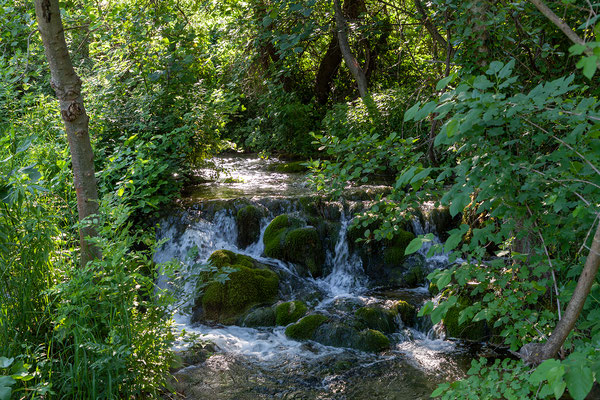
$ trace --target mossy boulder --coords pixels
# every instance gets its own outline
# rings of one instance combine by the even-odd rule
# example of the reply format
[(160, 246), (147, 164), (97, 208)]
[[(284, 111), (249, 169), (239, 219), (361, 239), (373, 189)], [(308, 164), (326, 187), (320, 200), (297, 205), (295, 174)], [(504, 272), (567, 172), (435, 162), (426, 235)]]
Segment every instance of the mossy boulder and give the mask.
[(318, 278), (322, 273), (322, 268), (325, 258), (325, 254), (320, 237), (316, 229), (311, 226), (303, 226), (304, 222), (287, 214), (283, 214), (275, 218), (266, 229), (263, 238), (266, 256), (294, 263), (298, 265), (308, 274)]
[(312, 339), (315, 332), (318, 328), (328, 320), (326, 316), (319, 314), (312, 314), (307, 316), (306, 316), (294, 324), (288, 326), (285, 331), (285, 334), (288, 338), (296, 340), (308, 340)]
[(358, 343), (356, 348), (360, 350), (371, 352), (380, 352), (390, 348), (390, 342), (389, 338), (379, 331), (371, 329), (367, 329), (359, 333), (359, 338)]
[(265, 214), (264, 210), (254, 205), (249, 205), (242, 208), (237, 212), (236, 217), (238, 236), (238, 246), (241, 248), (245, 248), (259, 239), (260, 235), (260, 223)]
[(202, 295), (197, 302), (201, 304), (203, 318), (225, 324), (233, 324), (252, 307), (261, 304), (271, 304), (275, 302), (278, 294), (279, 278), (273, 271), (264, 267), (250, 257), (238, 254), (225, 250), (221, 250), (213, 253), (209, 259), (212, 264), (218, 268), (229, 267), (234, 271), (228, 274), (228, 280), (224, 283), (213, 281), (206, 286)]
[(419, 265), (417, 265), (412, 267), (402, 275), (402, 279), (401, 286), (410, 288), (414, 288), (422, 286), (426, 280), (427, 273), (424, 267)]
[(459, 226), (461, 222), (461, 216), (460, 214), (453, 217), (451, 215), (448, 207), (439, 207), (431, 210), (425, 217), (432, 226), (434, 227), (436, 232), (442, 241), (445, 241), (448, 237), (447, 232)]
[(414, 326), (415, 322), (416, 322), (417, 312), (416, 308), (414, 306), (403, 300), (399, 300), (392, 306), (392, 311), (399, 315), (403, 323), (408, 326)]
[(393, 311), (377, 307), (362, 307), (355, 312), (355, 316), (358, 322), (364, 326), (364, 327), (380, 331), (386, 333), (392, 333), (396, 331), (398, 327), (395, 321), (395, 314)]
[(258, 327), (275, 326), (276, 319), (275, 310), (271, 307), (260, 307), (253, 310), (249, 311), (246, 315), (242, 320), (241, 325), (247, 327)]
[(384, 244), (386, 246), (383, 252), (384, 265), (391, 267), (401, 267), (406, 257), (405, 252), (407, 245), (416, 237), (413, 233), (400, 229), (391, 240)]
[(359, 331), (353, 327), (341, 322), (330, 322), (323, 324), (317, 329), (312, 338), (315, 341), (324, 345), (335, 347), (358, 348), (359, 340)]
[(275, 310), (276, 322), (277, 325), (286, 326), (297, 321), (307, 313), (308, 309), (305, 303), (301, 301), (289, 301), (278, 305)]
[(489, 330), (485, 321), (469, 322), (465, 322), (459, 325), (458, 320), (461, 311), (472, 304), (472, 301), (466, 296), (462, 295), (458, 297), (456, 305), (449, 309), (442, 320), (447, 337), (451, 337), (479, 342), (488, 339), (490, 335)]

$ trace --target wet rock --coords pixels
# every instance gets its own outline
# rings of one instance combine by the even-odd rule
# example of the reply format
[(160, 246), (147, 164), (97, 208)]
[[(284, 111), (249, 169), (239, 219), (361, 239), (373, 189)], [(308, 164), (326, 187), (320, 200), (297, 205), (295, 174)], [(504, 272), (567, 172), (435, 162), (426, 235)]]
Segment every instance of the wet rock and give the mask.
[(298, 322), (287, 327), (285, 331), (286, 336), (291, 339), (298, 340), (308, 340), (312, 339), (315, 332), (319, 327), (329, 319), (325, 316), (320, 314), (313, 314), (305, 317), (298, 321)]
[(301, 301), (289, 301), (278, 305), (275, 310), (276, 325), (286, 326), (297, 321), (307, 313), (308, 309), (305, 303)]
[(314, 227), (310, 226), (304, 226), (303, 221), (287, 214), (283, 214), (275, 218), (266, 229), (263, 238), (266, 256), (294, 263), (300, 266), (301, 272), (317, 277), (321, 275), (325, 254), (319, 235)]
[(414, 326), (416, 321), (417, 311), (415, 307), (407, 302), (403, 300), (398, 300), (393, 306), (391, 310), (397, 315), (399, 315), (403, 323), (407, 326)]
[(215, 281), (208, 283), (202, 295), (196, 302), (196, 309), (201, 305), (202, 313), (202, 319), (218, 322), (224, 324), (233, 324), (252, 307), (261, 304), (273, 304), (277, 299), (279, 279), (275, 273), (250, 257), (238, 254), (225, 250), (220, 250), (213, 253), (208, 261), (220, 270), (227, 266), (233, 270), (228, 276), (228, 280), (223, 283)]
[(214, 354), (218, 349), (216, 345), (209, 341), (199, 341), (184, 350), (175, 352), (174, 357), (174, 361), (171, 366), (170, 370), (173, 372), (189, 366), (201, 364)]
[(473, 303), (473, 301), (467, 296), (462, 295), (458, 297), (456, 305), (449, 309), (442, 321), (446, 334), (445, 336), (474, 341), (482, 341), (487, 339), (490, 337), (490, 333), (487, 324), (485, 320), (474, 322), (465, 322), (461, 324), (458, 323), (460, 312)]
[(247, 327), (262, 327), (275, 326), (276, 320), (275, 310), (271, 307), (259, 307), (259, 308), (249, 311), (246, 315), (242, 320), (241, 325)]
[(260, 226), (261, 220), (265, 215), (265, 210), (254, 205), (248, 205), (239, 210), (236, 215), (236, 219), (238, 234), (238, 246), (243, 249), (256, 242), (260, 236)]
[(358, 343), (356, 348), (360, 350), (371, 352), (378, 352), (383, 351), (390, 348), (390, 340), (381, 331), (370, 329), (359, 332), (359, 338)]
[(400, 284), (403, 287), (414, 288), (422, 286), (426, 280), (427, 273), (424, 267), (420, 265), (414, 265), (407, 270), (402, 276)]
[(436, 232), (442, 241), (445, 241), (448, 237), (447, 232), (459, 226), (461, 221), (461, 216), (460, 214), (453, 217), (451, 215), (448, 207), (440, 207), (431, 209), (425, 216), (425, 219), (433, 226)]
[(390, 347), (390, 341), (382, 332), (372, 329), (359, 330), (354, 327), (342, 322), (329, 322), (321, 325), (314, 333), (312, 340), (322, 344), (334, 347), (351, 348), (364, 351), (373, 352), (377, 352), (382, 351)]
[(392, 333), (396, 331), (398, 327), (395, 321), (396, 312), (395, 314), (393, 311), (377, 307), (362, 307), (355, 312), (354, 315), (359, 323), (365, 327), (387, 333)]

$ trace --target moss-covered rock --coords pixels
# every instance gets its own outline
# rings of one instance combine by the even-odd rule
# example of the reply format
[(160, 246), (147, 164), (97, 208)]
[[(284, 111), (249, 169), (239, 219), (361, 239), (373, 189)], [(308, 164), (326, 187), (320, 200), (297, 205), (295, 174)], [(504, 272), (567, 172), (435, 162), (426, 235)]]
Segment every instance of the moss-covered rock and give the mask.
[(422, 266), (417, 265), (412, 267), (406, 272), (402, 276), (402, 287), (415, 288), (421, 286), (425, 283), (426, 278), (427, 274), (425, 270)]
[(442, 321), (445, 328), (446, 336), (462, 339), (476, 341), (481, 341), (486, 340), (489, 336), (487, 325), (485, 321), (469, 322), (465, 322), (459, 326), (458, 321), (460, 312), (473, 303), (467, 296), (459, 296), (456, 305), (448, 310)]
[(386, 247), (383, 252), (383, 256), (384, 262), (386, 266), (393, 267), (401, 267), (406, 257), (405, 252), (407, 246), (415, 237), (413, 233), (400, 229), (396, 234), (393, 239), (386, 244)]
[(285, 331), (286, 336), (291, 339), (298, 340), (308, 340), (312, 339), (315, 332), (318, 328), (328, 320), (326, 316), (318, 314), (313, 314), (304, 317), (296, 323), (288, 326)]
[(452, 217), (449, 211), (449, 207), (439, 207), (431, 210), (426, 216), (426, 218), (435, 229), (436, 232), (442, 241), (446, 240), (448, 236), (447, 232), (459, 226), (461, 221), (461, 215), (459, 215)]
[(379, 331), (371, 329), (367, 329), (359, 333), (359, 337), (358, 344), (356, 348), (360, 350), (371, 352), (378, 352), (383, 351), (390, 348), (390, 342), (389, 338)]
[(263, 241), (265, 248), (265, 255), (272, 258), (282, 259), (285, 257), (284, 244), (285, 237), (290, 230), (301, 227), (304, 223), (302, 221), (286, 214), (282, 214), (274, 218), (265, 230), (263, 237)]
[(258, 327), (275, 326), (276, 316), (273, 307), (260, 307), (250, 311), (242, 320), (241, 325), (248, 327)]
[(362, 307), (356, 311), (354, 315), (357, 319), (364, 327), (377, 330), (386, 333), (394, 333), (397, 329), (397, 325), (395, 321), (395, 315), (397, 314), (390, 310), (376, 307)]
[(358, 348), (360, 339), (359, 332), (356, 328), (341, 322), (327, 322), (329, 323), (322, 324), (316, 331), (312, 339), (315, 341), (324, 345), (335, 347)]
[(260, 223), (265, 214), (261, 208), (253, 205), (249, 205), (242, 208), (237, 212), (236, 217), (238, 236), (238, 246), (241, 248), (245, 248), (259, 239), (260, 235)]
[(265, 246), (265, 254), (269, 257), (275, 258), (294, 263), (300, 266), (313, 276), (316, 277), (322, 275), (322, 267), (325, 257), (325, 253), (317, 230), (311, 226), (303, 226), (303, 221), (285, 214), (275, 218), (266, 229), (263, 237), (263, 241)]
[(225, 324), (233, 324), (252, 307), (261, 304), (271, 304), (276, 301), (278, 292), (279, 278), (276, 274), (248, 256), (240, 255), (227, 250), (220, 250), (213, 253), (208, 261), (218, 268), (229, 267), (233, 269), (226, 282), (212, 282), (207, 285), (197, 304), (200, 303), (202, 308), (202, 318), (219, 322)]
[(275, 310), (276, 320), (276, 325), (286, 326), (297, 321), (307, 313), (308, 309), (305, 303), (301, 301), (289, 301), (278, 305)]
[(416, 308), (414, 306), (403, 300), (398, 300), (392, 308), (392, 311), (399, 315), (405, 325), (410, 326), (414, 326), (415, 322), (416, 322), (417, 312)]

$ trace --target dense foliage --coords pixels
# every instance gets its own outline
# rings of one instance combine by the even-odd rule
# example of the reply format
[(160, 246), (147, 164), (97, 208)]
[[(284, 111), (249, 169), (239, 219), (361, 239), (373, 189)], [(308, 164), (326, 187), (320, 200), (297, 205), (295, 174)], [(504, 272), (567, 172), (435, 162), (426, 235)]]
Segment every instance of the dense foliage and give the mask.
[[(438, 322), (460, 301), (468, 300), (458, 322), (486, 321), (494, 333), (491, 340), (515, 352), (528, 343), (544, 341), (555, 326), (573, 292), (598, 221), (600, 202), (600, 148), (597, 68), (600, 57), (598, 5), (567, 0), (547, 1), (547, 5), (586, 43), (575, 44), (529, 1), (495, 2), (484, 0), (344, 0), (343, 5), (351, 50), (369, 82), (369, 100), (358, 99), (357, 85), (342, 57), (331, 0), (170, 1), (128, 0), (94, 3), (71, 0), (61, 3), (66, 37), (73, 63), (83, 82), (101, 201), (100, 245), (104, 258), (78, 268), (77, 217), (69, 151), (31, 4), (20, 0), (0, 0), (0, 384), (0, 398), (45, 396), (92, 398), (116, 398), (157, 395), (165, 386), (171, 337), (168, 296), (155, 287), (158, 268), (152, 261), (153, 226), (197, 168), (218, 152), (229, 148), (311, 160), (311, 181), (317, 189), (340, 193), (345, 186), (367, 183), (389, 183), (394, 189), (355, 220), (367, 227), (363, 241), (389, 240), (424, 201), (446, 206), (463, 221), (435, 251), (451, 252), (456, 264), (429, 277), (442, 293), (438, 302), (427, 304), (420, 312)], [(558, 356), (535, 368), (517, 360), (475, 361), (466, 380), (443, 385), (433, 394), (445, 398), (486, 398), (561, 397), (566, 390), (574, 399), (584, 398), (600, 375), (600, 338), (599, 285), (596, 279), (578, 322)], [(428, 236), (415, 239), (407, 251), (416, 251)]]

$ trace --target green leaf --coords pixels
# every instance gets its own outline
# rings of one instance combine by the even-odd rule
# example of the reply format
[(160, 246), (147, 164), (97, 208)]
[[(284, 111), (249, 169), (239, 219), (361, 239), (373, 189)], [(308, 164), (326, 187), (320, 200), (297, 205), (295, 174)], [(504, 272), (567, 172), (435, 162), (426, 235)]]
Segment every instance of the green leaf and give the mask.
[(569, 52), (573, 55), (580, 55), (585, 51), (586, 47), (585, 45), (579, 44), (575, 44), (569, 48)]
[(445, 271), (441, 271), (438, 275), (438, 279), (436, 284), (438, 288), (440, 291), (444, 289), (451, 281), (452, 277), (452, 272), (448, 270), (443, 270)]
[(554, 368), (560, 366), (560, 361), (553, 359), (548, 359), (541, 363), (536, 369), (529, 377), (529, 382), (534, 385), (537, 385), (544, 381), (548, 379), (549, 372)]
[(14, 358), (0, 357), (0, 368), (7, 368), (11, 366), (14, 361)]
[(443, 89), (452, 81), (453, 81), (456, 76), (456, 74), (452, 74), (440, 80), (436, 85), (436, 90), (439, 91)]
[(434, 305), (432, 301), (428, 301), (420, 310), (419, 309), (418, 316), (424, 316), (430, 314), (434, 307)]
[(421, 103), (419, 102), (418, 102), (415, 104), (406, 111), (404, 115), (404, 121), (406, 122), (412, 120), (412, 119), (419, 108)]
[(12, 392), (12, 390), (10, 387), (6, 387), (0, 386), (0, 400), (10, 400)]
[(452, 137), (458, 130), (459, 125), (459, 121), (456, 119), (450, 119), (446, 124), (446, 133), (447, 137)]
[(457, 231), (449, 236), (444, 245), (444, 252), (448, 252), (455, 249), (461, 241), (463, 236), (463, 234), (461, 231)]
[(596, 71), (597, 67), (598, 57), (596, 56), (589, 56), (584, 58), (583, 71), (583, 75), (587, 77), (588, 79), (592, 79)]
[(576, 400), (583, 400), (591, 390), (594, 382), (593, 374), (590, 368), (580, 365), (575, 365), (567, 370), (564, 378), (570, 395)]
[(418, 238), (413, 239), (408, 245), (405, 250), (405, 255), (409, 255), (414, 253), (421, 249), (425, 240), (421, 237), (416, 237)]

